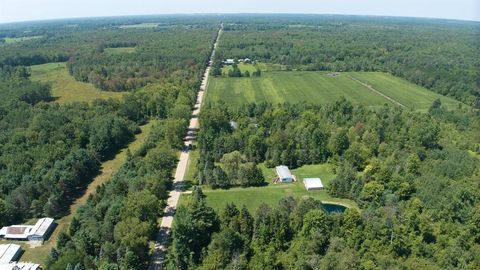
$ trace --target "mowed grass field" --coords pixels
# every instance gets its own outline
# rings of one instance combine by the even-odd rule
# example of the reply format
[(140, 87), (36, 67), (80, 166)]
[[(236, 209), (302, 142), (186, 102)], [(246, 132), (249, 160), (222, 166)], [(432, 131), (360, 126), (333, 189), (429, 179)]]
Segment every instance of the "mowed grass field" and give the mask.
[[(271, 206), (276, 206), (281, 199), (288, 196), (291, 196), (298, 199), (307, 196), (325, 202), (332, 202), (341, 204), (350, 207), (358, 208), (354, 201), (343, 199), (333, 198), (325, 191), (307, 191), (304, 186), (303, 182), (303, 178), (314, 177), (320, 177), (325, 187), (335, 176), (332, 171), (332, 167), (328, 164), (310, 165), (306, 165), (296, 169), (292, 170), (292, 174), (296, 177), (297, 182), (293, 183), (272, 184), (275, 174), (274, 169), (270, 168), (266, 168), (263, 164), (259, 164), (268, 185), (260, 187), (256, 187), (223, 189), (219, 189), (213, 190), (207, 187), (203, 187), (204, 194), (206, 195), (207, 204), (212, 207), (218, 212), (222, 210), (227, 203), (233, 203), (239, 207), (246, 206), (251, 213), (255, 213), (256, 209), (263, 203), (267, 204)], [(184, 203), (189, 198), (189, 194), (183, 194), (181, 199)]]
[(123, 97), (127, 93), (102, 91), (96, 88), (91, 84), (77, 81), (68, 73), (65, 62), (58, 62), (56, 63), (50, 63), (39, 65), (34, 65), (30, 67), (31, 71), (31, 79), (35, 81), (50, 82), (52, 85), (52, 96), (56, 98), (56, 102), (61, 104), (78, 101), (83, 102), (90, 102), (96, 99), (106, 99), (111, 98), (118, 99)]
[(238, 78), (231, 78), (223, 77), (211, 78), (207, 92), (206, 102), (216, 102), (221, 100), (234, 106), (239, 106), (246, 103), (267, 101), (275, 104), (287, 102), (294, 103), (301, 103), (306, 102), (318, 104), (327, 104), (344, 97), (354, 103), (358, 103), (373, 107), (383, 106), (385, 103), (398, 105), (398, 103), (415, 110), (423, 111), (427, 110), (435, 99), (440, 98), (443, 104), (452, 109), (457, 108), (459, 103), (453, 99), (440, 95), (391, 75), (379, 72), (355, 72), (337, 73), (336, 77), (329, 72), (279, 71), (268, 71), (262, 73), (262, 77)]
[(29, 40), (41, 38), (44, 36), (40, 35), (37, 35), (39, 36), (32, 36), (20, 37), (12, 38), (8, 37), (4, 38), (6, 44), (9, 44), (21, 42)]
[(136, 47), (119, 47), (115, 48), (105, 48), (104, 51), (109, 54), (119, 54), (134, 53), (136, 51)]

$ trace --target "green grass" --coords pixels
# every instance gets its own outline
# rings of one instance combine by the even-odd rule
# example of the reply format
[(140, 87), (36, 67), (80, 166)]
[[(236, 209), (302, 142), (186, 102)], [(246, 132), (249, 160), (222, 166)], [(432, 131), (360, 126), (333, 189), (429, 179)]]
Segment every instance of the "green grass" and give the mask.
[[(234, 106), (239, 106), (246, 103), (267, 101), (275, 104), (287, 102), (294, 103), (309, 102), (319, 104), (327, 104), (344, 97), (354, 103), (360, 103), (370, 107), (377, 107), (386, 104), (397, 104), (384, 96), (386, 96), (410, 108), (421, 111), (427, 110), (435, 99), (441, 98), (443, 104), (450, 108), (458, 108), (458, 102), (430, 91), (399, 78), (380, 72), (341, 73), (334, 77), (328, 72), (315, 72), (293, 71), (288, 72), (274, 71), (262, 72), (261, 78), (227, 78), (223, 77), (211, 78), (208, 88), (206, 102), (216, 102), (221, 100)], [(362, 84), (368, 84), (383, 95), (379, 94)], [(355, 81), (354, 78), (362, 82)]]
[[(239, 63), (238, 66), (242, 73), (246, 72), (244, 71), (249, 71), (250, 75), (251, 74), (256, 71), (257, 67), (258, 68), (263, 71), (266, 71), (268, 68), (266, 64), (262, 63), (258, 63), (254, 65), (252, 64)], [(222, 67), (222, 73), (225, 77), (228, 73), (228, 71), (233, 69), (233, 67), (231, 65), (227, 65)]]
[[(67, 230), (71, 221), (79, 206), (87, 202), (88, 196), (94, 192), (98, 186), (107, 182), (122, 165), (125, 161), (127, 157), (127, 148), (132, 154), (139, 150), (156, 121), (150, 121), (149, 123), (141, 127), (142, 132), (136, 135), (134, 140), (127, 146), (118, 152), (113, 158), (102, 163), (100, 174), (94, 178), (83, 195), (76, 200), (70, 207), (70, 214), (54, 222), (58, 223), (57, 227), (48, 240), (40, 247), (30, 248), (26, 242), (20, 241), (0, 241), (0, 244), (7, 243), (16, 243), (21, 245), (23, 250), (25, 251), (21, 258), (21, 261), (29, 261), (41, 264), (43, 265), (52, 248), (56, 246), (56, 241), (59, 233)], [(30, 224), (33, 220), (29, 222)]]
[(199, 157), (199, 151), (197, 150), (193, 150), (191, 151), (190, 151), (188, 163), (186, 172), (184, 177), (185, 179), (184, 180), (191, 183), (195, 180), (194, 179), (196, 171), (196, 167)]
[(65, 62), (57, 62), (31, 66), (31, 79), (35, 81), (48, 82), (52, 83), (52, 95), (56, 100), (60, 104), (78, 101), (90, 102), (96, 99), (106, 99), (111, 98), (120, 99), (127, 93), (103, 91), (96, 88), (91, 84), (77, 81), (68, 73)]
[(105, 52), (109, 54), (123, 54), (132, 53), (136, 52), (136, 47), (118, 47), (116, 48), (108, 48), (104, 49)]
[(402, 79), (401, 79), (390, 74), (378, 72), (350, 72), (349, 75), (371, 86), (389, 97), (414, 110), (425, 111), (430, 107), (435, 99), (440, 99), (443, 105), (451, 109), (457, 108), (461, 103), (453, 99), (436, 93)]
[[(273, 168), (266, 168), (262, 163), (260, 166), (268, 185), (261, 187), (237, 188), (233, 188), (226, 190), (219, 189), (215, 190), (205, 187), (203, 189), (206, 196), (207, 203), (217, 211), (221, 211), (227, 203), (233, 203), (240, 207), (244, 204), (253, 214), (260, 204), (264, 203), (273, 206), (277, 205), (280, 200), (286, 196), (290, 196), (297, 198), (308, 196), (322, 201), (339, 203), (351, 207), (358, 208), (356, 204), (352, 201), (344, 199), (333, 198), (325, 191), (307, 191), (303, 184), (303, 178), (310, 177), (320, 177), (324, 185), (327, 185), (335, 176), (332, 171), (332, 167), (328, 164), (308, 165), (292, 170), (292, 172), (298, 180), (294, 183), (273, 184), (272, 181), (275, 175)], [(183, 194), (181, 198), (181, 203), (188, 199), (189, 194)]]
[(4, 38), (6, 44), (10, 44), (15, 43), (26, 41), (34, 39), (42, 38), (43, 36), (41, 35), (37, 35), (39, 36), (30, 36), (22, 37), (10, 38), (8, 37)]

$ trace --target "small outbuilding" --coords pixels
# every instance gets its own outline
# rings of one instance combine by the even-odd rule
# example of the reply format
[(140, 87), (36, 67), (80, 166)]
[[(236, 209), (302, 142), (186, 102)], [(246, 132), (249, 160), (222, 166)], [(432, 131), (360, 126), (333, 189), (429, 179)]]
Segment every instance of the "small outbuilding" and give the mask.
[(0, 265), (9, 263), (18, 259), (21, 254), (21, 249), (20, 245), (12, 244), (1, 244), (0, 247)]
[(303, 180), (306, 190), (310, 191), (311, 190), (323, 190), (324, 188), (323, 184), (320, 178), (304, 178), (304, 180)]
[(276, 182), (289, 183), (294, 181), (294, 177), (287, 166), (282, 165), (276, 167), (276, 173), (277, 175)]
[(232, 65), (236, 62), (235, 61), (234, 59), (226, 59), (224, 62), (224, 64), (228, 65)]

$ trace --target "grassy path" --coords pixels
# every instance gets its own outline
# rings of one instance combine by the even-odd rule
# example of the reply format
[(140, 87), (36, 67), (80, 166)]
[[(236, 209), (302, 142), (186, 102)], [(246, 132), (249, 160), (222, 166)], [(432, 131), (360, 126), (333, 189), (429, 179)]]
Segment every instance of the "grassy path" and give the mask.
[(23, 261), (30, 261), (43, 264), (51, 249), (56, 246), (56, 241), (60, 232), (67, 230), (72, 219), (80, 205), (84, 204), (87, 200), (90, 194), (94, 193), (97, 187), (107, 182), (122, 165), (125, 161), (127, 156), (127, 149), (131, 151), (132, 153), (139, 150), (155, 121), (152, 121), (141, 127), (141, 133), (137, 134), (134, 139), (130, 144), (115, 155), (113, 159), (108, 160), (102, 163), (100, 174), (96, 176), (86, 189), (85, 193), (72, 204), (70, 208), (70, 214), (56, 221), (58, 225), (48, 241), (45, 241), (42, 246), (34, 248), (29, 248), (25, 242), (21, 242), (22, 246), (25, 251), (21, 259)]

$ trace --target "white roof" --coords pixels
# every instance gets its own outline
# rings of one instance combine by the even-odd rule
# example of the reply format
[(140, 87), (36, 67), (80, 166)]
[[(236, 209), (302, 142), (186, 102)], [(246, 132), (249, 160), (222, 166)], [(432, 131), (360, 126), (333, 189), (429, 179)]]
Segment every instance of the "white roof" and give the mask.
[(27, 225), (14, 225), (7, 227), (4, 237), (10, 239), (27, 239), (27, 237), (31, 234), (32, 228), (35, 226)]
[(8, 263), (15, 259), (15, 257), (18, 253), (20, 250), (20, 245), (12, 244), (3, 244), (1, 245), (0, 246), (0, 264), (3, 263)]
[(3, 226), (0, 230), (0, 236), (4, 236), (6, 234), (7, 230), (8, 227), (6, 225), (4, 228)]
[(42, 218), (40, 219), (39, 219), (30, 232), (30, 235), (42, 236), (46, 235), (45, 234), (52, 225), (54, 221), (54, 219), (52, 218)]
[(320, 178), (304, 178), (304, 183), (307, 189), (323, 188), (323, 186), (322, 182)]
[(283, 165), (276, 167), (276, 172), (280, 179), (293, 179), (293, 177), (288, 167)]
[(3, 264), (0, 263), (0, 270), (35, 270), (40, 269), (40, 265), (38, 264), (33, 263), (17, 262), (19, 263), (11, 262), (13, 263)]

